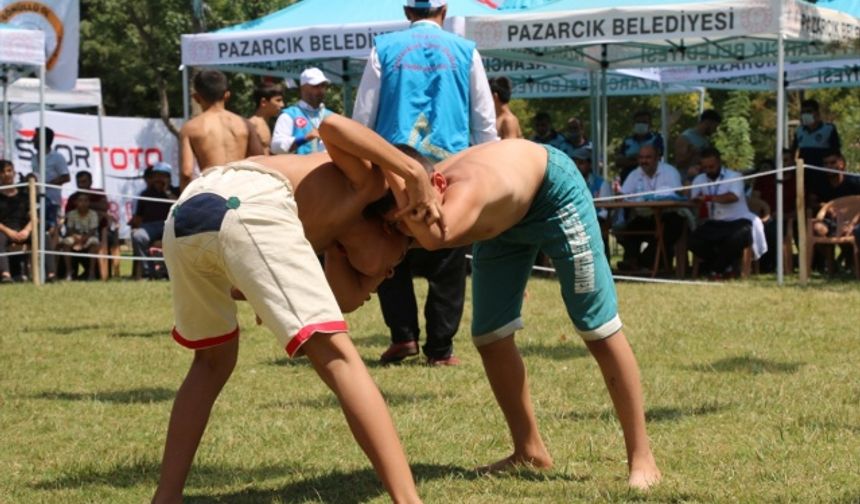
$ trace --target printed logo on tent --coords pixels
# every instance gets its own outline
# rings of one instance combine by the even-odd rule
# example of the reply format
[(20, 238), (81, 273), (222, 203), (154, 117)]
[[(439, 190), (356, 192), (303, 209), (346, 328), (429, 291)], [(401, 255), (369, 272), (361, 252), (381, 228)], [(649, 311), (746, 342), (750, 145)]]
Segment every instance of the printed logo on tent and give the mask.
[[(14, 23), (24, 28), (34, 28), (45, 32), (48, 57), (46, 69), (51, 70), (57, 63), (61, 52), (64, 35), (64, 28), (62, 20), (51, 8), (41, 3), (29, 1), (20, 1), (9, 5), (0, 11), (0, 23), (8, 23), (18, 16), (22, 17)], [(53, 32), (53, 38), (49, 36)]]
[(759, 8), (742, 11), (741, 18), (741, 24), (745, 30), (753, 34), (756, 33), (761, 33), (770, 30), (773, 18), (770, 9), (760, 8)]
[(308, 121), (304, 117), (300, 117), (295, 120), (295, 122), (296, 126), (300, 128), (304, 128), (308, 125)]
[(209, 62), (214, 60), (216, 52), (215, 44), (212, 42), (198, 40), (191, 43), (189, 47), (189, 52), (191, 61), (196, 62)]
[(480, 46), (494, 47), (500, 44), (504, 38), (504, 29), (496, 23), (492, 22), (478, 24), (473, 33), (469, 33), (469, 37), (473, 40)]

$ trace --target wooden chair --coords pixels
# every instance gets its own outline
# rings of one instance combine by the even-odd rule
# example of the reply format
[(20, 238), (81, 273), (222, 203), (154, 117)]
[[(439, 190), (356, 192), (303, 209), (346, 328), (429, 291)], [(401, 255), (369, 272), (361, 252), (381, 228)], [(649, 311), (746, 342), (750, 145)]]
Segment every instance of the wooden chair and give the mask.
[[(851, 224), (860, 219), (860, 196), (847, 196), (832, 200), (822, 206), (815, 218), (807, 220), (807, 266), (811, 271), (814, 251), (816, 245), (823, 245), (827, 247), (826, 264), (828, 272), (832, 274), (834, 270), (835, 245), (838, 245), (843, 248), (851, 247), (853, 251), (853, 268), (855, 276), (860, 280), (860, 252), (853, 236)], [(835, 231), (834, 236), (826, 236), (816, 235), (814, 227), (818, 223), (824, 223), (824, 219), (828, 216), (835, 221)]]

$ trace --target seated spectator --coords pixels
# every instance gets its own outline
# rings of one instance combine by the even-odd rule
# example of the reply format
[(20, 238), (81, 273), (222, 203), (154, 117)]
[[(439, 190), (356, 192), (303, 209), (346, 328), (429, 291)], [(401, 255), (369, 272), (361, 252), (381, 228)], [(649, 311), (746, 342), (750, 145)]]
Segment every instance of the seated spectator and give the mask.
[[(172, 169), (170, 165), (162, 162), (147, 169), (144, 176), (149, 186), (139, 195), (146, 198), (154, 198), (164, 200), (164, 202), (144, 200), (138, 200), (135, 212), (130, 224), (132, 228), (132, 242), (135, 257), (149, 257), (149, 248), (155, 243), (162, 239), (165, 221), (173, 202), (176, 198), (170, 187), (170, 182)], [(142, 261), (141, 267), (136, 267), (134, 276), (138, 281), (145, 274), (150, 278), (154, 270), (150, 261)]]
[[(89, 194), (90, 208), (98, 213), (99, 219), (99, 245), (97, 253), (101, 255), (108, 255), (119, 256), (120, 252), (117, 219), (110, 211), (110, 205), (103, 190), (92, 188), (93, 181), (91, 173), (85, 170), (76, 172), (75, 179), (78, 190), (67, 199), (65, 210), (66, 214), (76, 207), (76, 198), (81, 194)], [(108, 280), (110, 260), (101, 257), (97, 261), (99, 268), (99, 275), (102, 280)], [(115, 271), (119, 269), (119, 259), (112, 261)]]
[(539, 112), (534, 116), (533, 125), (535, 133), (531, 138), (533, 142), (550, 145), (560, 150), (571, 157), (574, 149), (566, 139), (552, 127), (551, 119), (548, 113), (544, 112)]
[[(722, 166), (720, 152), (714, 148), (705, 148), (700, 154), (700, 163), (703, 172), (694, 179), (690, 197), (701, 204), (700, 216), (705, 219), (693, 232), (689, 239), (689, 247), (697, 257), (703, 260), (702, 270), (714, 277), (733, 276), (740, 271), (734, 267), (739, 263), (744, 248), (753, 245), (756, 260), (767, 249), (761, 220), (749, 210), (745, 198), (743, 181), (739, 173)], [(712, 182), (720, 182), (716, 185), (704, 187), (694, 186)]]
[(638, 154), (642, 146), (647, 145), (654, 145), (662, 158), (664, 151), (664, 142), (663, 138), (660, 134), (652, 130), (652, 119), (650, 111), (643, 110), (636, 113), (633, 117), (633, 123), (632, 134), (624, 139), (618, 149), (615, 160), (616, 167), (620, 170), (620, 176), (622, 184), (629, 175), (638, 165)]
[(846, 161), (843, 155), (838, 151), (831, 151), (825, 155), (824, 160), (825, 167), (840, 172), (836, 173), (830, 172), (826, 173), (826, 181), (822, 186), (820, 193), (821, 204), (840, 197), (854, 195), (860, 195), (860, 174), (856, 174), (846, 175)]
[[(65, 224), (65, 233), (60, 242), (61, 250), (69, 252), (82, 252), (90, 254), (98, 253), (99, 243), (99, 217), (96, 211), (90, 209), (90, 195), (85, 193), (78, 193), (75, 202), (75, 209), (66, 213)], [(64, 256), (66, 267), (66, 280), (78, 279), (77, 273), (72, 266), (72, 256)], [(86, 272), (89, 280), (95, 279), (95, 258), (91, 258)]]
[[(0, 283), (9, 283), (13, 281), (12, 264), (18, 268), (17, 276), (25, 280), (22, 256), (5, 256), (4, 253), (20, 251), (30, 239), (32, 228), (32, 223), (30, 219), (29, 193), (21, 188), (11, 187), (0, 189)], [(13, 164), (6, 160), (0, 160), (0, 186), (9, 186), (16, 184), (16, 174)]]
[[(776, 173), (753, 179), (752, 186), (753, 192), (769, 207), (771, 216), (768, 220), (763, 218), (768, 251), (759, 260), (759, 268), (761, 272), (772, 272), (776, 269), (777, 235), (777, 220), (775, 216), (777, 209), (777, 178)], [(784, 215), (783, 232), (787, 234), (789, 222), (796, 218), (796, 182), (795, 171), (783, 171), (783, 209)], [(793, 167), (795, 163), (791, 149), (783, 149), (783, 167)], [(764, 172), (774, 170), (774, 164), (772, 160), (765, 160), (759, 166), (759, 171)], [(796, 231), (797, 223), (795, 219), (793, 237), (797, 240), (798, 235)]]
[[(655, 145), (645, 145), (640, 148), (638, 159), (640, 165), (631, 172), (623, 184), (616, 183), (615, 192), (625, 194), (652, 193), (646, 196), (638, 196), (627, 199), (634, 201), (640, 201), (650, 199), (681, 199), (677, 191), (682, 186), (680, 174), (675, 167), (659, 160), (660, 154)], [(619, 243), (624, 247), (624, 259), (618, 264), (619, 269), (631, 271), (639, 269), (653, 263), (655, 256), (655, 237), (644, 235), (627, 235), (619, 238)], [(673, 211), (667, 211), (660, 214), (664, 230), (664, 245), (667, 251), (671, 251), (683, 230), (685, 219), (681, 214)], [(656, 225), (652, 210), (635, 208), (616, 229), (626, 231), (639, 231), (654, 230)], [(647, 247), (642, 251), (642, 243), (647, 243)]]

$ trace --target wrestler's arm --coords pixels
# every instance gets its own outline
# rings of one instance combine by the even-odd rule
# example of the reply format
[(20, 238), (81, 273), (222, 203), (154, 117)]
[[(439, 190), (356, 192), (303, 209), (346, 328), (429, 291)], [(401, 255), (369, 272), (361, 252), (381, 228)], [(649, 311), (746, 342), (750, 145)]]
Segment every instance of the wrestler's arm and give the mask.
[(335, 163), (344, 169), (344, 173), (355, 183), (352, 177), (363, 178), (356, 171), (356, 166), (363, 166), (366, 174), (370, 164), (378, 165), (386, 175), (392, 174), (404, 180), (407, 199), (399, 210), (399, 216), (418, 210), (416, 218), (425, 219), (431, 224), (439, 223), (440, 228), (444, 228), (440, 210), (433, 189), (430, 185), (426, 172), (420, 163), (400, 151), (376, 133), (357, 122), (337, 114), (332, 114), (324, 119), (319, 128), (321, 136)]
[(351, 265), (346, 255), (335, 246), (327, 250), (325, 254), (325, 275), (342, 312), (347, 313), (354, 311), (370, 299), (370, 295), (386, 277), (382, 275), (374, 277), (361, 274)]
[(447, 231), (443, 235), (438, 227), (429, 225), (424, 222), (405, 218), (400, 221), (407, 229), (421, 247), (428, 250), (435, 250), (463, 246), (473, 243), (476, 239), (476, 224), (483, 210), (482, 197), (483, 192), (480, 187), (474, 187), (470, 184), (463, 183), (451, 185), (447, 187), (442, 205), (442, 213), (447, 224)]

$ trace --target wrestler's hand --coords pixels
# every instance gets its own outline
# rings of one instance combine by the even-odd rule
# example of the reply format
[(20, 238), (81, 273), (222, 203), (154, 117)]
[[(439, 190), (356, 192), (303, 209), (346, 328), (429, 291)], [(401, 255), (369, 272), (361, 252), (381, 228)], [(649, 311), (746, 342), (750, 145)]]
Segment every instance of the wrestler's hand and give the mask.
[(447, 228), (442, 211), (441, 205), (438, 200), (435, 188), (431, 185), (428, 176), (417, 176), (412, 180), (407, 180), (405, 189), (408, 199), (405, 207), (400, 208), (395, 215), (395, 219), (407, 218), (416, 222), (422, 222), (429, 227), (437, 225), (444, 240), (447, 233)]

